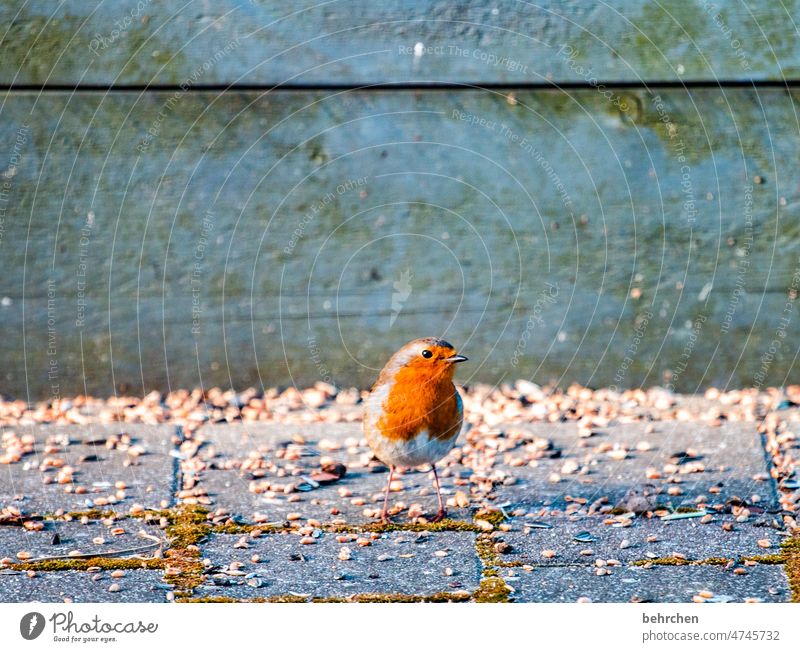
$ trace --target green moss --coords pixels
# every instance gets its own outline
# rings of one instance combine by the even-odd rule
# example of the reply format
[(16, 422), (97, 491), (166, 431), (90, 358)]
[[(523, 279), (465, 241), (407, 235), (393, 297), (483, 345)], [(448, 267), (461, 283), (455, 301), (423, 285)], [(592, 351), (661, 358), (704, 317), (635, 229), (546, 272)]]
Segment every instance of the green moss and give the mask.
[(481, 581), (479, 588), (473, 594), (473, 598), (475, 602), (484, 603), (489, 603), (508, 602), (511, 590), (501, 577), (485, 576)]
[(783, 564), (786, 560), (784, 553), (777, 553), (775, 554), (763, 555), (745, 556), (740, 558), (740, 562), (752, 561), (761, 564)]
[(496, 510), (479, 510), (474, 516), (474, 520), (484, 520), (496, 527), (506, 520), (502, 511)]
[(792, 601), (796, 603), (800, 602), (800, 537), (792, 537), (784, 541), (781, 546), (784, 559), (784, 568), (788, 578), (788, 582), (792, 593)]
[(172, 547), (167, 551), (168, 559), (167, 565), (176, 572), (164, 578), (178, 590), (189, 592), (204, 581), (204, 568), (200, 560), (200, 553), (196, 548), (210, 533), (211, 527), (207, 520), (208, 510), (198, 505), (181, 505), (169, 511), (169, 515), (163, 514), (170, 521), (165, 531)]
[(487, 533), (483, 533), (476, 537), (475, 544), (476, 553), (483, 563), (484, 567), (490, 567), (494, 565), (497, 560), (497, 556), (493, 548), (493, 540)]
[(631, 562), (631, 566), (645, 566), (649, 565), (670, 566), (701, 565), (725, 565), (734, 561), (729, 558), (719, 557), (709, 558), (701, 560), (692, 560), (675, 557), (664, 557), (660, 558), (635, 560)]
[(473, 594), (472, 598), (477, 602), (507, 602), (511, 591), (505, 582), (500, 576), (499, 568), (522, 565), (521, 562), (503, 562), (493, 548), (495, 540), (487, 533), (482, 533), (475, 539), (475, 550), (483, 565), (482, 576), (480, 586)]
[[(96, 509), (92, 509), (79, 511), (73, 511), (65, 513), (65, 516), (68, 516), (75, 520), (79, 520), (85, 517), (91, 520), (99, 520), (107, 518), (112, 518), (116, 520), (121, 520), (127, 518), (127, 515), (118, 513), (112, 510), (102, 510), (94, 508)], [(63, 516), (48, 516), (46, 517), (56, 519), (63, 518)]]
[(196, 505), (181, 505), (174, 510), (168, 518), (170, 522), (166, 530), (167, 535), (173, 548), (184, 549), (191, 545), (196, 545), (206, 538), (211, 531), (211, 527), (207, 520), (208, 510)]
[(72, 570), (83, 571), (93, 568), (98, 568), (102, 570), (127, 570), (150, 569), (161, 569), (165, 567), (165, 561), (160, 558), (146, 559), (97, 557), (86, 559), (61, 559), (34, 561), (12, 564), (7, 567), (15, 570), (26, 571), (30, 570), (47, 572), (58, 571), (68, 571)]
[(348, 533), (375, 532), (379, 533), (396, 531), (419, 532), (436, 532), (451, 531), (482, 532), (479, 527), (469, 522), (451, 519), (444, 519), (435, 523), (372, 523), (361, 525), (341, 525), (321, 526), (325, 530), (334, 533)]
[(431, 595), (391, 594), (358, 594), (344, 598), (314, 598), (310, 602), (319, 603), (441, 603), (464, 602), (469, 601), (471, 597), (469, 593), (458, 593), (441, 592)]

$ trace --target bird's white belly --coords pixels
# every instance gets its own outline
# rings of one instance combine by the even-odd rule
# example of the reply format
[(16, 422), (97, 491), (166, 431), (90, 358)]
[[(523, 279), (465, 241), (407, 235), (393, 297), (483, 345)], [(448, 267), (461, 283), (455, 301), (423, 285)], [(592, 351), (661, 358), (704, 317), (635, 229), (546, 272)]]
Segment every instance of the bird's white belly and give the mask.
[(431, 437), (427, 430), (423, 430), (411, 440), (392, 440), (382, 436), (368, 437), (369, 443), (377, 457), (386, 464), (397, 466), (412, 467), (434, 463), (443, 458), (453, 447), (457, 439), (457, 434), (449, 439), (439, 439)]

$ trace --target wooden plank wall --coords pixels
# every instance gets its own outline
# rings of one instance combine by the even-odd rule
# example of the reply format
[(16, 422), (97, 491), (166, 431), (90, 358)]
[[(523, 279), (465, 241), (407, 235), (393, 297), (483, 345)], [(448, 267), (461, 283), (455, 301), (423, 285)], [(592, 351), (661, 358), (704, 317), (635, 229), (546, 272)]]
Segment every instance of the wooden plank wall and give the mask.
[(524, 377), (542, 383), (631, 386), (665, 384), (687, 392), (710, 386), (766, 386), (797, 382), (798, 193), (797, 3), (616, 2), (299, 2), (288, 7), (274, 1), (58, 2), (6, 2), (1, 8), (0, 221), (0, 394), (31, 398), (87, 392), (104, 395), (188, 386), (308, 385), (320, 379), (366, 387), (390, 351), (416, 335), (445, 335), (472, 359), (461, 380), (496, 383)]

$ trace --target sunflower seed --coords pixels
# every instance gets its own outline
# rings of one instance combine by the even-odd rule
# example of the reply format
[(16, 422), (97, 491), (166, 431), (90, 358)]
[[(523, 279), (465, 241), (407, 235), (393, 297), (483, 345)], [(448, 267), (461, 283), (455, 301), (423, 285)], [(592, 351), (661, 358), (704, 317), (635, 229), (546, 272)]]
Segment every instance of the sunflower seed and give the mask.
[(597, 538), (589, 532), (585, 531), (577, 534), (573, 537), (573, 540), (580, 543), (591, 543), (597, 541)]
[(661, 517), (661, 521), (668, 521), (686, 519), (697, 518), (702, 517), (708, 514), (707, 510), (702, 509), (697, 511), (689, 512), (675, 512)]

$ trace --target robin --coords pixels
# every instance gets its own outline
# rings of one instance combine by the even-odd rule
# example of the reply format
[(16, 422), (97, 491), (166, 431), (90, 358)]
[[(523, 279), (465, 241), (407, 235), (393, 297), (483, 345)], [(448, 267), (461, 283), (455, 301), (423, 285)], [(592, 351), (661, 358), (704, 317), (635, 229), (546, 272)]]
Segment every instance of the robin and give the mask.
[(430, 464), (438, 499), (438, 511), (433, 521), (440, 521), (445, 514), (435, 463), (446, 455), (453, 447), (462, 427), (463, 415), (462, 400), (452, 381), (456, 363), (468, 360), (465, 356), (459, 355), (453, 346), (447, 342), (436, 338), (420, 338), (406, 344), (392, 356), (382, 370), (365, 403), (363, 427), (367, 441), (376, 457), (390, 467), (381, 519), (387, 521), (388, 495), (396, 466), (409, 467)]

